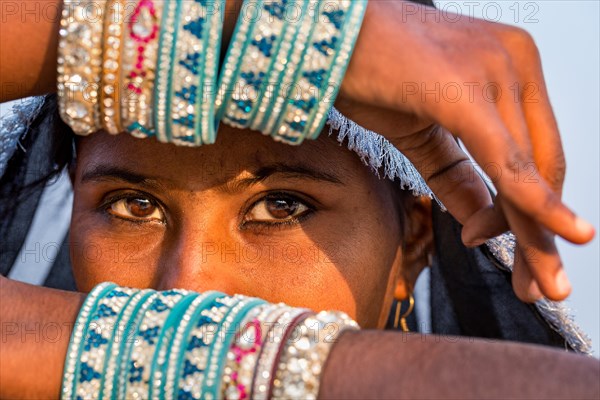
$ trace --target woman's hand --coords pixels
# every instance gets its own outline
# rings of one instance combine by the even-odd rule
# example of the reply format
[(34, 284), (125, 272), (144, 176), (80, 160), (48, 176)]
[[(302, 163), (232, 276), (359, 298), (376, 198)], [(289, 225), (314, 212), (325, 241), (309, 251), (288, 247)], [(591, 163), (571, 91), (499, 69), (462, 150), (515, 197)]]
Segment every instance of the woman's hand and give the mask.
[[(452, 16), (406, 1), (371, 1), (337, 104), (340, 110), (358, 123), (387, 137), (414, 163), (438, 197), (464, 226), (463, 241), (470, 245), (476, 245), (509, 229), (516, 234), (519, 244), (512, 284), (521, 299), (531, 301), (543, 295), (555, 300), (566, 298), (570, 290), (554, 241), (555, 233), (578, 245), (590, 241), (595, 233), (592, 226), (572, 213), (561, 201), (565, 162), (556, 122), (549, 102), (537, 48), (529, 35), (521, 29), (461, 16)], [(469, 159), (456, 143), (453, 135), (459, 138), (476, 161), (490, 177), (499, 192), (494, 204), (481, 181), (473, 176)]]

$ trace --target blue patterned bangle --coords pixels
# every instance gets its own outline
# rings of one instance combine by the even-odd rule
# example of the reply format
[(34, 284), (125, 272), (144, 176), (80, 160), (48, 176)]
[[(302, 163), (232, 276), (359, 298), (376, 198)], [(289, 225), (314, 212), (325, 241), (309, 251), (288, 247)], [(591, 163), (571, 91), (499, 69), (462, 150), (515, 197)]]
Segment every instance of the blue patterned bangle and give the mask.
[(164, 385), (166, 377), (166, 366), (168, 365), (167, 354), (171, 352), (175, 333), (182, 321), (184, 315), (194, 300), (200, 296), (198, 293), (191, 293), (181, 298), (171, 310), (161, 329), (153, 355), (150, 373), (148, 398), (158, 398), (163, 399), (165, 395)]
[(75, 381), (77, 397), (85, 398), (98, 398), (100, 393), (105, 371), (106, 356), (114, 339), (116, 325), (122, 310), (126, 307), (131, 297), (137, 290), (126, 288), (115, 287), (98, 301), (96, 309), (90, 316), (86, 334), (82, 343), (82, 351), (79, 359), (81, 367), (79, 378)]
[(232, 306), (239, 302), (239, 297), (222, 296), (214, 299), (198, 314), (196, 314), (190, 324), (192, 329), (189, 335), (182, 340), (185, 345), (185, 353), (183, 359), (183, 365), (179, 362), (177, 374), (178, 380), (175, 388), (176, 392), (176, 397), (180, 399), (198, 399), (202, 398), (202, 386), (205, 379), (205, 373), (208, 366), (209, 352), (212, 348), (212, 342), (217, 339), (217, 328)]
[[(168, 364), (166, 368), (166, 378), (164, 394), (165, 399), (173, 399), (179, 396), (179, 392), (178, 382), (182, 372), (181, 369), (187, 345), (187, 339), (190, 335), (193, 328), (197, 326), (199, 318), (203, 310), (212, 308), (215, 304), (215, 300), (226, 295), (222, 293), (213, 291), (209, 291), (204, 293), (195, 299), (190, 305), (183, 316), (175, 334), (172, 346), (170, 350)], [(189, 368), (186, 368), (186, 372), (190, 373)]]
[(87, 336), (90, 319), (98, 306), (98, 302), (116, 286), (114, 283), (106, 282), (98, 285), (88, 294), (77, 317), (71, 337), (67, 353), (67, 357), (65, 363), (61, 393), (61, 397), (65, 399), (74, 399), (77, 395), (77, 388), (79, 376), (82, 368), (81, 361), (81, 354), (83, 350), (84, 340)]
[(243, 297), (241, 301), (235, 305), (225, 317), (217, 333), (217, 338), (213, 342), (209, 358), (208, 370), (205, 379), (203, 383), (202, 394), (205, 399), (210, 400), (220, 398), (221, 380), (227, 353), (232, 342), (241, 323), (245, 317), (252, 309), (265, 303), (265, 301), (260, 299), (255, 298)]
[(159, 292), (146, 311), (135, 335), (133, 346), (129, 360), (129, 368), (126, 372), (126, 398), (148, 398), (150, 390), (150, 376), (154, 354), (159, 340), (160, 334), (171, 311), (189, 292), (182, 290), (171, 290), (164, 292)]
[[(290, 44), (283, 45), (292, 38), (296, 30), (285, 17), (285, 10), (288, 0), (278, 0), (266, 2), (260, 0), (254, 0), (243, 3), (247, 7), (253, 5), (259, 13), (256, 18), (248, 18), (244, 9), (239, 17), (238, 26), (224, 63), (224, 72), (221, 76), (220, 90), (222, 95), (228, 94), (223, 103), (218, 102), (220, 107), (218, 115), (222, 120), (232, 126), (243, 129), (250, 127), (262, 101), (266, 98), (266, 94), (274, 69), (280, 60), (287, 56), (286, 46)], [(239, 52), (245, 56), (241, 57), (234, 56)]]
[(358, 35), (368, 0), (339, 0), (325, 3), (325, 7), (334, 4), (338, 7), (333, 9), (321, 8), (319, 12), (319, 21), (297, 75), (294, 85), (300, 91), (300, 98), (287, 98), (281, 118), (274, 124), (271, 134), (278, 140), (293, 144), (300, 144), (305, 138), (316, 139), (319, 135), (325, 122), (328, 111), (333, 105), (338, 92), (356, 40)]
[(224, 9), (224, 0), (195, 0), (182, 2), (166, 2), (161, 33), (156, 82), (154, 96), (156, 104), (155, 124), (158, 140), (165, 142), (171, 142), (178, 145), (196, 146), (205, 143), (213, 143), (216, 135), (215, 108), (216, 85)]
[(146, 289), (147, 290), (138, 290), (131, 298), (120, 314), (117, 320), (112, 340), (107, 351), (104, 373), (99, 397), (100, 399), (111, 400), (117, 397), (117, 392), (115, 388), (118, 387), (119, 367), (121, 363), (121, 356), (128, 353), (124, 351), (126, 344), (132, 342), (127, 338), (136, 331), (131, 332), (132, 324), (145, 301), (155, 293), (155, 291)]

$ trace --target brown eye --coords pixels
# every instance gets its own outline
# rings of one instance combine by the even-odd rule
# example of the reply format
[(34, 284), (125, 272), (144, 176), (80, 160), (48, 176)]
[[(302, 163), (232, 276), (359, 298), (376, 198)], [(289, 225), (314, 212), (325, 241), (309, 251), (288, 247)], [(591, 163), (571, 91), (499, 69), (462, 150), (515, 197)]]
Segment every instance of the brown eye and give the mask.
[(254, 205), (247, 215), (247, 221), (278, 222), (288, 220), (292, 220), (301, 216), (311, 210), (306, 205), (294, 197), (279, 195), (270, 195), (255, 203)]
[(117, 200), (111, 204), (109, 209), (111, 213), (122, 218), (146, 221), (154, 220), (163, 221), (164, 219), (163, 213), (154, 201), (143, 197), (131, 197), (127, 198), (124, 198)]
[(147, 199), (133, 198), (135, 199), (127, 199), (126, 204), (127, 208), (133, 216), (140, 218), (151, 216), (154, 211), (157, 208)]

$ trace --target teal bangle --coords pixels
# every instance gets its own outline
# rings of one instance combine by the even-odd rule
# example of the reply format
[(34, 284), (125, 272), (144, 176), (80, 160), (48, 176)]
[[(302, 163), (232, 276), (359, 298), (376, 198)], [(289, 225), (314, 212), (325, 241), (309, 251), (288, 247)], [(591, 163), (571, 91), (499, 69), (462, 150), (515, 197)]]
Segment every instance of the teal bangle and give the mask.
[(294, 83), (300, 90), (301, 98), (288, 99), (284, 108), (283, 115), (274, 126), (272, 134), (286, 142), (299, 145), (305, 138), (316, 139), (319, 135), (325, 122), (328, 111), (333, 105), (343, 78), (344, 73), (350, 60), (350, 56), (360, 29), (366, 8), (367, 0), (338, 1), (339, 8), (332, 10), (323, 9), (319, 10), (319, 21)]
[(348, 67), (358, 36), (366, 10), (368, 0), (352, 0), (352, 6), (345, 24), (345, 33), (336, 57), (335, 63), (331, 69), (328, 79), (328, 85), (322, 88), (320, 93), (324, 93), (325, 101), (321, 100), (314, 114), (312, 121), (307, 127), (307, 138), (316, 140), (322, 131), (327, 120), (328, 115), (339, 93), (342, 81)]
[(117, 395), (112, 398), (123, 399), (127, 398), (128, 384), (128, 379), (131, 366), (131, 358), (134, 345), (136, 341), (135, 335), (139, 330), (147, 311), (159, 295), (158, 292), (151, 290), (145, 298), (141, 300), (139, 305), (132, 314), (132, 318), (129, 324), (128, 330), (124, 334), (122, 342), (122, 351), (120, 354), (120, 359), (117, 365), (116, 382), (113, 391)]
[(240, 14), (230, 43), (220, 72), (218, 85), (219, 91), (216, 101), (217, 111), (216, 116), (218, 120), (223, 120), (237, 127), (244, 127), (248, 125), (248, 120), (235, 115), (236, 107), (233, 103), (234, 97), (239, 96), (239, 88), (240, 84), (238, 80), (242, 71), (241, 72), (243, 58), (247, 55), (247, 50), (251, 43), (255, 26), (259, 23), (259, 18), (247, 18), (243, 15), (245, 7), (252, 4), (261, 5), (257, 8), (262, 14), (262, 8), (263, 0), (245, 0)]
[(155, 105), (154, 116), (154, 128), (156, 132), (157, 139), (162, 142), (169, 142), (171, 135), (171, 99), (170, 97), (173, 71), (175, 62), (174, 58), (175, 54), (176, 42), (180, 19), (181, 1), (168, 1), (164, 5), (159, 41), (159, 45), (154, 92), (154, 101)]
[(127, 388), (126, 393), (126, 398), (149, 398), (150, 386), (150, 374), (152, 366), (152, 360), (158, 345), (161, 333), (172, 310), (182, 299), (188, 295), (188, 292), (183, 290), (169, 290), (171, 291), (159, 292), (157, 297), (155, 297), (143, 316), (143, 320), (136, 333), (132, 351), (129, 360), (129, 368), (126, 381)]
[(77, 317), (67, 352), (67, 356), (64, 369), (62, 386), (61, 391), (61, 397), (65, 399), (72, 399), (76, 398), (77, 394), (76, 390), (81, 368), (80, 363), (80, 358), (83, 348), (83, 341), (87, 334), (90, 317), (95, 311), (99, 301), (117, 285), (113, 283), (106, 282), (98, 285), (88, 294)]
[(220, 398), (221, 380), (222, 375), (227, 353), (236, 333), (237, 328), (245, 317), (252, 309), (265, 303), (262, 299), (242, 297), (240, 301), (232, 307), (228, 313), (224, 318), (217, 331), (216, 338), (213, 342), (209, 354), (208, 370), (202, 385), (202, 395), (204, 399), (211, 400)]
[(165, 392), (164, 389), (164, 380), (166, 377), (167, 353), (171, 351), (175, 333), (179, 324), (181, 324), (182, 318), (185, 313), (195, 299), (199, 297), (199, 293), (192, 293), (185, 296), (178, 301), (176, 305), (172, 308), (161, 329), (153, 356), (150, 372), (148, 398), (152, 399), (155, 398), (164, 399)]
[[(191, 386), (185, 391), (180, 385), (180, 378), (187, 378), (195, 373), (197, 368), (190, 367), (189, 360), (188, 365), (185, 369), (185, 373), (182, 377), (182, 369), (184, 366), (184, 358), (187, 351), (206, 344), (201, 341), (192, 349), (190, 349), (189, 338), (194, 328), (200, 328), (205, 324), (214, 321), (202, 315), (204, 311), (217, 305), (216, 300), (225, 296), (223, 293), (211, 291), (205, 293), (194, 300), (182, 318), (182, 322), (177, 329), (174, 340), (167, 369), (167, 374), (165, 386), (165, 399), (172, 399), (180, 397), (191, 396)], [(200, 357), (193, 357), (197, 361)]]
[(111, 400), (117, 397), (117, 392), (118, 382), (116, 382), (120, 373), (119, 367), (122, 360), (122, 355), (126, 353), (124, 350), (133, 326), (133, 322), (144, 303), (156, 291), (145, 289), (147, 290), (138, 290), (131, 298), (120, 314), (119, 318), (116, 322), (113, 338), (107, 353), (105, 368), (105, 373), (100, 391), (99, 399)]

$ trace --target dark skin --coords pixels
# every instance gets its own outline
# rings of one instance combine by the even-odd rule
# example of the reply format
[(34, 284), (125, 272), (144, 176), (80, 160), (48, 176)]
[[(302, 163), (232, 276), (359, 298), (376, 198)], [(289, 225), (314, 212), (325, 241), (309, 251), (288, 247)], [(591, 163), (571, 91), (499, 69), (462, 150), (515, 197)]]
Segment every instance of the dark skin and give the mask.
[[(451, 213), (464, 227), (462, 234), (465, 245), (475, 246), (509, 229), (515, 233), (519, 242), (513, 277), (514, 292), (524, 301), (534, 301), (543, 296), (553, 300), (561, 300), (567, 297), (571, 289), (554, 242), (555, 234), (577, 245), (587, 243), (594, 237), (594, 227), (575, 215), (561, 200), (565, 171), (565, 162), (558, 128), (550, 103), (542, 70), (540, 55), (532, 38), (526, 31), (515, 27), (474, 19), (469, 16), (446, 18), (445, 13), (404, 0), (369, 1), (362, 28), (336, 104), (341, 111), (362, 125), (381, 134), (394, 143), (410, 159)], [(38, 2), (8, 4), (0, 30), (3, 48), (0, 52), (0, 100), (5, 101), (55, 90), (60, 0), (46, 0)], [(498, 168), (503, 172), (492, 179), (500, 195), (492, 201), (481, 181), (471, 179), (468, 157), (455, 143), (455, 136), (460, 138), (480, 166)], [(426, 91), (456, 84), (461, 87), (462, 93), (458, 101), (427, 101)], [(242, 0), (227, 0), (225, 13), (223, 47), (227, 46)], [(504, 95), (490, 101), (481, 89), (487, 84), (494, 84)], [(25, 17), (33, 6), (43, 11), (43, 18)], [(476, 82), (477, 91), (464, 84)], [(448, 176), (461, 176), (458, 181)], [(514, 94), (510, 88), (519, 88)]]
[[(335, 309), (345, 311), (364, 327), (383, 327), (393, 296), (404, 297), (414, 284), (431, 240), (428, 224), (417, 226), (427, 220), (425, 207), (404, 208), (408, 203), (391, 182), (377, 178), (354, 153), (344, 149), (333, 139), (325, 135), (298, 148), (278, 143), (263, 135), (222, 126), (216, 144), (197, 148), (187, 148), (162, 144), (153, 139), (140, 140), (127, 135), (111, 136), (102, 132), (78, 140), (76, 165), (72, 169), (74, 201), (70, 238), (74, 271), (79, 290), (86, 292), (101, 281), (113, 281), (123, 286), (152, 287), (157, 289), (184, 288), (197, 291), (218, 290), (231, 294), (238, 293), (314, 309)], [(409, 249), (405, 258), (410, 261), (403, 264), (403, 249)], [(421, 257), (410, 255), (417, 251)]]

